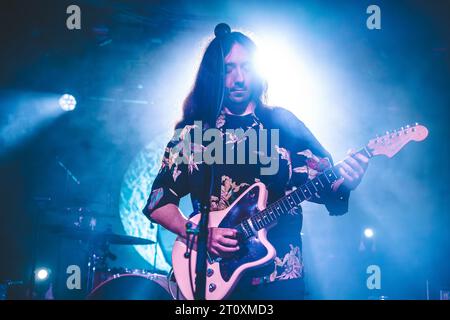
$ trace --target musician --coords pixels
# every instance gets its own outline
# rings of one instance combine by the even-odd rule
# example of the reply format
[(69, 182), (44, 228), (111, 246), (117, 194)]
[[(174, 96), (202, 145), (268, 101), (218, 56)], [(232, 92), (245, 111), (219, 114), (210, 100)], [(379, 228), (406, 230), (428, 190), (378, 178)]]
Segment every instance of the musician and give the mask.
[[(210, 41), (203, 55), (194, 84), (183, 105), (183, 118), (174, 126), (178, 131), (167, 145), (159, 172), (153, 184), (151, 193), (143, 212), (151, 221), (158, 223), (179, 236), (186, 238), (186, 216), (178, 207), (180, 198), (190, 194), (194, 211), (191, 216), (199, 212), (210, 182), (205, 175), (214, 165), (214, 182), (208, 200), (212, 216), (215, 210), (224, 210), (248, 187), (257, 181), (263, 182), (269, 190), (268, 203), (275, 201), (334, 164), (332, 158), (310, 131), (294, 114), (284, 108), (267, 106), (265, 102), (267, 84), (257, 72), (254, 61), (256, 46), (250, 38), (242, 33), (226, 30)], [(302, 226), (302, 212), (299, 206), (278, 221), (277, 225), (268, 231), (268, 239), (276, 250), (276, 257), (272, 263), (243, 277), (229, 299), (303, 299), (303, 275), (302, 244), (300, 233)], [(179, 163), (175, 160), (186, 155), (181, 151), (175, 151), (177, 144), (191, 134), (196, 120), (202, 121), (202, 130), (217, 128), (223, 133), (224, 145), (233, 144), (236, 150), (239, 143), (247, 143), (246, 139), (239, 139), (227, 133), (227, 129), (257, 130), (266, 129), (279, 129), (279, 145), (275, 146), (276, 153), (269, 156), (278, 158), (278, 170), (274, 175), (261, 175), (262, 162), (252, 163), (216, 164), (208, 165), (203, 162), (196, 162), (192, 156), (188, 162)], [(324, 205), (330, 215), (337, 216), (347, 213), (350, 193), (359, 185), (368, 165), (368, 159), (361, 154), (350, 155), (342, 162), (339, 170), (341, 177), (325, 193), (313, 195), (309, 200)], [(209, 228), (208, 251), (219, 256), (231, 255), (240, 248), (235, 229)], [(193, 152), (204, 152), (208, 144), (197, 145), (191, 142)], [(246, 147), (247, 153), (256, 151)], [(222, 100), (220, 88), (224, 88)], [(269, 152), (265, 149), (257, 152)]]

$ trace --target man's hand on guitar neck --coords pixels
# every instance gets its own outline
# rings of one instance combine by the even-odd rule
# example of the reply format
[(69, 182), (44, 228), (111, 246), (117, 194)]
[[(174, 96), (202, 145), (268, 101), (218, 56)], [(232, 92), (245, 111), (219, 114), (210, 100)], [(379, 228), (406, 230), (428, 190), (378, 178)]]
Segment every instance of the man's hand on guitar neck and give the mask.
[(359, 153), (355, 153), (354, 150), (348, 150), (348, 156), (344, 160), (337, 163), (335, 167), (338, 167), (341, 178), (333, 184), (333, 191), (337, 191), (341, 185), (349, 190), (354, 190), (360, 183), (368, 167), (369, 159), (363, 155)]

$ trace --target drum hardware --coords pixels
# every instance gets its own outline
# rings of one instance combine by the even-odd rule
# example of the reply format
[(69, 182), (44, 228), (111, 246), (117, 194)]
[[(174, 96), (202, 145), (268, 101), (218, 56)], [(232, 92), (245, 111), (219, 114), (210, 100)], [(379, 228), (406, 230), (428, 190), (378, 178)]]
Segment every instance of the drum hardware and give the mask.
[[(96, 286), (98, 281), (97, 280), (104, 272), (104, 270), (108, 270), (108, 266), (107, 259), (116, 260), (117, 256), (110, 251), (110, 244), (121, 245), (144, 245), (155, 244), (155, 242), (151, 240), (125, 235), (121, 235), (113, 232), (110, 227), (103, 231), (95, 231), (95, 226), (90, 223), (89, 227), (79, 227), (81, 224), (68, 227), (63, 225), (48, 225), (44, 227), (49, 231), (54, 234), (70, 239), (82, 241), (88, 243), (87, 258), (87, 273), (86, 286), (87, 292), (91, 292)], [(80, 217), (78, 222), (81, 222)]]
[[(133, 271), (135, 272), (117, 274), (112, 276), (98, 285), (88, 294), (87, 299), (90, 300), (171, 300), (175, 299), (173, 292), (178, 291), (177, 284), (165, 275), (152, 273), (144, 271)], [(184, 299), (181, 295), (178, 299)]]
[[(113, 261), (118, 258), (110, 249), (110, 245), (157, 245), (157, 242), (147, 239), (114, 233), (110, 224), (102, 231), (98, 231), (97, 219), (105, 217), (116, 217), (95, 211), (79, 202), (80, 205), (69, 206), (62, 208), (55, 208), (48, 210), (55, 213), (74, 216), (73, 222), (68, 225), (60, 224), (46, 225), (42, 226), (46, 231), (61, 237), (78, 241), (87, 245), (85, 254), (86, 258), (87, 273), (84, 281), (87, 299), (163, 299), (171, 300), (176, 298), (176, 283), (166, 275), (156, 273), (156, 249), (155, 251), (154, 264), (151, 271), (141, 269), (109, 268), (109, 261)], [(141, 292), (143, 296), (127, 296), (127, 293), (133, 293), (133, 285), (137, 293)]]
[(151, 240), (126, 235), (122, 235), (112, 232), (109, 228), (105, 231), (97, 231), (87, 228), (69, 227), (61, 225), (48, 225), (44, 227), (50, 232), (63, 237), (72, 239), (77, 240), (85, 241), (91, 243), (97, 244), (105, 243), (119, 245), (145, 245), (154, 244), (155, 242)]

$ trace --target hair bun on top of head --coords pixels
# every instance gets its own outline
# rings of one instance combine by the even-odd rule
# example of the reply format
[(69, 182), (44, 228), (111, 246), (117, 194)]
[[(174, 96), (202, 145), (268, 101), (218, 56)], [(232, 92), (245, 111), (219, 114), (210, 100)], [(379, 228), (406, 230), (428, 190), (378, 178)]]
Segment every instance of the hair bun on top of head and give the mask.
[(215, 27), (214, 32), (216, 38), (221, 38), (225, 36), (227, 34), (231, 33), (231, 29), (229, 25), (225, 23), (220, 23)]

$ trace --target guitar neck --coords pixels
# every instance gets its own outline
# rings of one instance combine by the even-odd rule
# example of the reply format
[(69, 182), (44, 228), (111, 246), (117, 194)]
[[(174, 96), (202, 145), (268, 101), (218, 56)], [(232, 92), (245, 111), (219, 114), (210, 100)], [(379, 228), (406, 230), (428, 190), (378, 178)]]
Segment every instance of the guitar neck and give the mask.
[[(322, 192), (330, 190), (333, 183), (340, 178), (339, 169), (339, 164), (331, 168), (325, 170), (314, 178), (310, 180), (287, 195), (269, 205), (265, 209), (251, 217), (251, 221), (255, 229), (258, 230), (265, 228), (273, 224), (281, 216), (289, 214), (290, 211), (300, 205), (303, 201), (311, 199), (316, 194), (320, 194)], [(374, 157), (367, 146), (365, 146), (354, 153), (357, 154), (361, 154), (368, 158)]]

